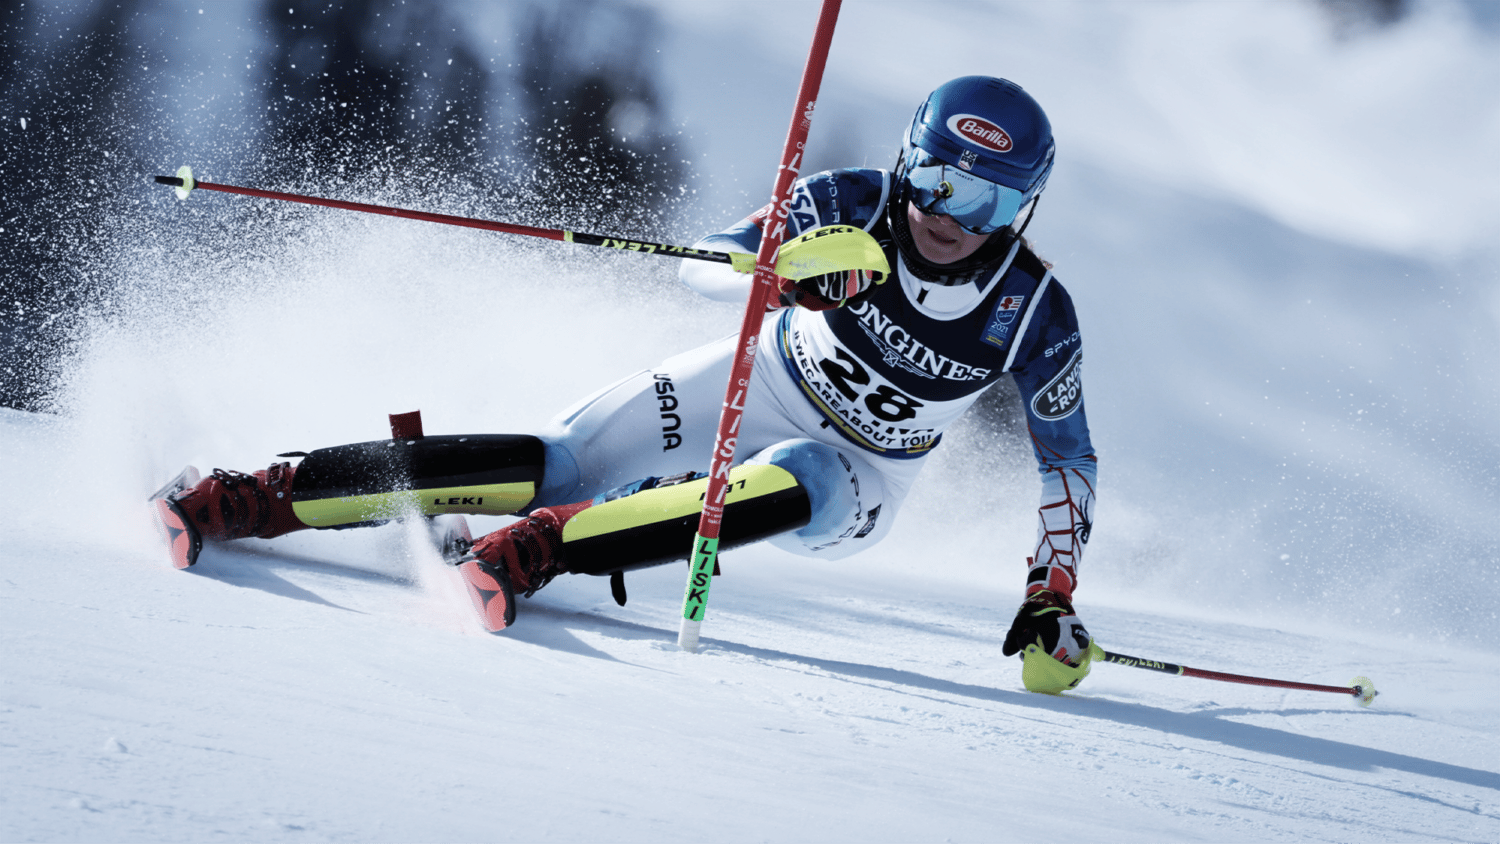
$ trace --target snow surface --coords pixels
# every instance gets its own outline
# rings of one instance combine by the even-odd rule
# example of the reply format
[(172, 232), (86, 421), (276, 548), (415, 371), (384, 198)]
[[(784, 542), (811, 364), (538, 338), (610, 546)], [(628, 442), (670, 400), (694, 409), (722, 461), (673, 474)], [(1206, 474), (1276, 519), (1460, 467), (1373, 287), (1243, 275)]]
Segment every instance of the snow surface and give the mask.
[[(1330, 685), (1368, 674), (1382, 693), (1369, 711), (1330, 695), (1222, 684), (1105, 665), (1064, 699), (1024, 693), (1016, 663), (998, 656), (1032, 537), (1036, 483), (1027, 453), (975, 426), (958, 431), (934, 457), (892, 537), (865, 558), (818, 565), (759, 547), (726, 554), (698, 655), (674, 648), (684, 570), (672, 566), (630, 576), (630, 604), (616, 608), (602, 579), (565, 577), (522, 606), (519, 624), (501, 637), (480, 633), (451, 577), (410, 526), (314, 533), (210, 548), (190, 573), (165, 567), (142, 498), (185, 463), (253, 470), (280, 452), (383, 437), (385, 414), (422, 407), (428, 432), (526, 431), (602, 383), (734, 330), (738, 314), (676, 289), (667, 262), (330, 211), (249, 210), (248, 200), (148, 190), (100, 231), (110, 259), (94, 271), (115, 292), (76, 350), (61, 416), (0, 414), (0, 840), (873, 840), (1500, 840), (1500, 641), (1497, 335), (1500, 331), (1500, 49), (1454, 5), (1424, 4), (1398, 28), (1337, 39), (1300, 3), (927, 3), (846, 3), (814, 128), (813, 163), (886, 165), (912, 106), (938, 80), (973, 71), (1014, 77), (1046, 103), (1060, 138), (1060, 162), (1033, 232), (1078, 302), (1089, 353), (1088, 408), (1101, 458), (1102, 500), (1077, 599), (1089, 628), (1108, 649), (1205, 668)], [(700, 179), (703, 230), (764, 201), (816, 5), (663, 2), (663, 63)], [(170, 147), (147, 166), (171, 173), (184, 154)], [(350, 199), (394, 199), (387, 184)]]

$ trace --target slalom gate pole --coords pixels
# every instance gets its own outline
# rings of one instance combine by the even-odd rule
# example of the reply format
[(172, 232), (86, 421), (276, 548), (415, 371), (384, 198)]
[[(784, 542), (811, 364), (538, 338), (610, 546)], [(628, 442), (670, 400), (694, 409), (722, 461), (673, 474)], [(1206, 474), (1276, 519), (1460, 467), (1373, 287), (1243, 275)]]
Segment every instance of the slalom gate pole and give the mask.
[(776, 178), (771, 207), (759, 246), (754, 274), (723, 403), (698, 530), (693, 545), (678, 642), (683, 651), (696, 652), (717, 555), (728, 478), (759, 341), (759, 331), (772, 296), (779, 286), (774, 270), (776, 254), (784, 240), (793, 185), (801, 167), (803, 153), (815, 106), (841, 0), (823, 0)]
[(1183, 676), (1234, 683), (1339, 694), (1354, 697), (1361, 706), (1369, 706), (1377, 694), (1372, 681), (1365, 677), (1355, 677), (1348, 687), (1304, 683), (1210, 671), (1114, 653), (1102, 650), (1102, 659), (1110, 663)]
[(747, 253), (721, 253), (662, 243), (493, 221), (371, 204), (343, 201), (283, 192), (196, 181), (189, 168), (179, 169), (177, 176), (154, 176), (155, 183), (177, 188), (179, 198), (185, 198), (193, 188), (423, 221), (547, 239), (590, 246), (596, 246), (680, 258), (688, 258), (732, 265), (738, 272), (751, 272), (755, 264), (755, 257)]

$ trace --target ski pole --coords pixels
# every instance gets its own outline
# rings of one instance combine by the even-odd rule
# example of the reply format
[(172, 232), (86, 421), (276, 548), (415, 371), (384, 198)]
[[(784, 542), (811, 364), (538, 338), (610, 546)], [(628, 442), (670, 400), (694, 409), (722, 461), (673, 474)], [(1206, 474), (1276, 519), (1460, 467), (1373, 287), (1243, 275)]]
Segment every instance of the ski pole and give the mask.
[(693, 543), (678, 643), (683, 650), (696, 652), (717, 554), (727, 483), (759, 340), (759, 331), (770, 300), (778, 285), (774, 269), (776, 255), (784, 238), (793, 185), (802, 163), (802, 157), (841, 0), (823, 0), (774, 186), (770, 215), (766, 221), (755, 262), (754, 277), (746, 306), (720, 418), (698, 530)]
[(175, 187), (179, 199), (185, 199), (193, 189), (200, 189), (382, 215), (554, 240), (565, 242), (681, 258), (688, 258), (732, 265), (739, 272), (749, 273), (755, 268), (755, 256), (745, 253), (722, 253), (656, 242), (635, 240), (595, 234), (501, 222), (363, 203), (344, 201), (276, 191), (205, 182), (194, 179), (190, 166), (179, 168), (177, 176), (154, 176), (155, 183)]
[(1183, 676), (1243, 684), (1340, 694), (1354, 697), (1361, 706), (1369, 707), (1378, 693), (1370, 679), (1362, 676), (1352, 679), (1349, 686), (1336, 686), (1313, 684), (1210, 671), (1110, 652), (1101, 650), (1095, 657), (1110, 663)]

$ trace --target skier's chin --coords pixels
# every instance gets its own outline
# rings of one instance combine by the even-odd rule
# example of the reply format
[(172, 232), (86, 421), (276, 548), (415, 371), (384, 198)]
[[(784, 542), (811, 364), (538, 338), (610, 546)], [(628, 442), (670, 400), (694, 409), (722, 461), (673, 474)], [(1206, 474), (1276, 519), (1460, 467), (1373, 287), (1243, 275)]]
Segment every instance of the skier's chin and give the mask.
[(917, 250), (923, 259), (937, 265), (953, 264), (971, 256), (988, 240), (988, 235), (975, 235), (964, 231), (948, 218), (927, 216), (913, 206), (908, 206), (908, 224)]
[(914, 241), (920, 255), (929, 262), (938, 265), (953, 264), (971, 256), (979, 246), (967, 244), (955, 238), (946, 238), (940, 233), (914, 229)]

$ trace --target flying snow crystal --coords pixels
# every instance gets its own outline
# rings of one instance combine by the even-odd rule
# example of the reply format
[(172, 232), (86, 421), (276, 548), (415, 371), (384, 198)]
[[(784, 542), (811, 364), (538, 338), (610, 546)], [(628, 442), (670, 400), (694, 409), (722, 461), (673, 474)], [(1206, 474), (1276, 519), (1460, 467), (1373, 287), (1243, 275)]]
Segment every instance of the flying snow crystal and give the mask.
[(27, 119), (23, 117), (20, 120), (20, 126), (24, 132), (27, 128)]

